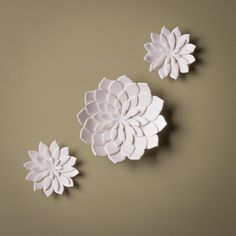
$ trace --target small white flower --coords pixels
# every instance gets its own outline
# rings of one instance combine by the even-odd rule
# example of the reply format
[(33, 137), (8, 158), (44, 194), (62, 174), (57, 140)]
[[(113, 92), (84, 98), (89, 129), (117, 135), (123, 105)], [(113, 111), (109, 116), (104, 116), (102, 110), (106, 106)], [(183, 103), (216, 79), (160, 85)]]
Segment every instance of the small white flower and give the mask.
[(157, 33), (151, 33), (151, 40), (153, 41), (144, 45), (145, 48), (148, 52), (144, 58), (144, 60), (150, 63), (150, 72), (158, 72), (161, 79), (162, 79), (170, 75), (171, 78), (176, 79), (178, 78), (180, 72), (183, 73), (188, 73), (189, 69), (188, 65), (194, 62), (195, 60), (194, 56), (190, 54), (195, 50), (196, 45), (189, 43), (190, 39), (190, 34), (185, 34), (181, 35), (179, 28), (177, 26), (171, 33), (167, 28), (163, 27), (159, 36)]
[(158, 138), (157, 133), (165, 127), (166, 123), (164, 117), (160, 115), (163, 105), (163, 100), (162, 100), (156, 96), (152, 96), (149, 86), (145, 83), (134, 83), (126, 76), (124, 75), (113, 81), (105, 78), (100, 83), (97, 90), (90, 91), (85, 94), (85, 108), (80, 111), (77, 116), (78, 120), (83, 126), (80, 133), (80, 138), (86, 143), (90, 144), (94, 155), (99, 156), (107, 156), (114, 163), (121, 162), (127, 157), (132, 160), (139, 160), (143, 154), (145, 149), (149, 149), (158, 146)]
[(64, 191), (64, 187), (73, 187), (73, 182), (71, 178), (75, 176), (80, 172), (76, 168), (72, 167), (75, 165), (77, 159), (75, 157), (69, 156), (69, 147), (64, 147), (60, 149), (56, 141), (53, 141), (49, 147), (40, 141), (39, 146), (39, 151), (28, 151), (31, 161), (25, 163), (24, 166), (26, 169), (30, 171), (26, 176), (26, 180), (34, 182), (34, 191), (42, 189), (48, 198), (53, 192), (61, 195)]

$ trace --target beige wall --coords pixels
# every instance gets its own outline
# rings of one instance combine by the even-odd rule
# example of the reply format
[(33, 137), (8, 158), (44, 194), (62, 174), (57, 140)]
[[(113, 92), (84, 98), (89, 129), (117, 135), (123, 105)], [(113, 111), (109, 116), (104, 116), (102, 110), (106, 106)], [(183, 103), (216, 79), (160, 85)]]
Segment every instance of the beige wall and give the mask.
[[(0, 100), (1, 114), (0, 119), (1, 145), (0, 184), (1, 188), (0, 217), (0, 235), (5, 236), (163, 236), (236, 236), (236, 192), (235, 97), (235, 19), (235, 1), (192, 0), (172, 1), (147, 0), (131, 1), (93, 1), (7, 0), (0, 2)], [(105, 76), (115, 80), (121, 74), (126, 74), (135, 81), (148, 82), (154, 93), (165, 99), (165, 113), (170, 123), (169, 127), (160, 135), (161, 145), (158, 151), (150, 152), (137, 162), (128, 161), (115, 165), (106, 159), (93, 157), (90, 147), (79, 140), (80, 127), (74, 115), (83, 107), (84, 92), (96, 88), (100, 80)], [(27, 149), (36, 149), (40, 140), (48, 143), (55, 139), (62, 145), (68, 145), (81, 162), (79, 168), (83, 174), (76, 179), (79, 187), (73, 188), (64, 196), (47, 198), (40, 192), (33, 192), (32, 184), (24, 181), (27, 172), (21, 165), (28, 160)], [(197, 43), (199, 61), (187, 76), (176, 81), (160, 80), (158, 76), (149, 72), (147, 63), (142, 60), (145, 53), (143, 44), (150, 40), (150, 31), (158, 32), (164, 24), (171, 29), (178, 24), (183, 32), (191, 33), (193, 42)]]

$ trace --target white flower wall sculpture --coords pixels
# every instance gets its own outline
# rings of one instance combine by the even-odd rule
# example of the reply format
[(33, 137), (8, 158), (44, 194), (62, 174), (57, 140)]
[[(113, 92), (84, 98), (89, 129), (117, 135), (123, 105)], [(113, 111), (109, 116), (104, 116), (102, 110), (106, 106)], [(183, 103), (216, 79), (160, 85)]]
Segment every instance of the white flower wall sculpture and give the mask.
[(145, 149), (149, 149), (158, 146), (158, 138), (157, 133), (163, 129), (166, 125), (166, 121), (162, 115), (160, 115), (163, 105), (163, 100), (156, 96), (152, 96), (149, 86), (145, 83), (134, 83), (126, 76), (124, 75), (113, 81), (105, 78), (100, 83), (97, 90), (87, 92), (85, 95), (85, 108), (80, 111), (77, 116), (79, 121), (83, 126), (80, 133), (80, 138), (86, 143), (90, 144), (93, 152), (95, 156), (107, 156), (114, 163), (121, 162), (127, 157), (132, 160), (137, 160), (141, 158)]
[(171, 33), (167, 28), (163, 27), (159, 36), (157, 33), (151, 33), (151, 40), (153, 41), (144, 45), (145, 48), (148, 52), (144, 58), (144, 60), (150, 63), (150, 72), (158, 72), (161, 79), (162, 79), (170, 75), (171, 78), (176, 79), (178, 78), (180, 72), (185, 73), (189, 72), (189, 65), (195, 61), (194, 55), (191, 55), (195, 49), (196, 45), (189, 43), (190, 39), (190, 34), (185, 34), (181, 35), (179, 28), (177, 26)]
[(31, 161), (25, 163), (24, 166), (26, 169), (30, 171), (26, 176), (26, 180), (34, 182), (34, 191), (42, 189), (47, 197), (51, 195), (54, 192), (61, 195), (64, 191), (64, 187), (73, 187), (73, 181), (71, 178), (77, 175), (79, 172), (74, 166), (76, 162), (77, 158), (73, 157), (69, 155), (69, 147), (64, 147), (60, 149), (56, 141), (53, 141), (49, 147), (40, 141), (39, 146), (39, 151), (28, 151)]

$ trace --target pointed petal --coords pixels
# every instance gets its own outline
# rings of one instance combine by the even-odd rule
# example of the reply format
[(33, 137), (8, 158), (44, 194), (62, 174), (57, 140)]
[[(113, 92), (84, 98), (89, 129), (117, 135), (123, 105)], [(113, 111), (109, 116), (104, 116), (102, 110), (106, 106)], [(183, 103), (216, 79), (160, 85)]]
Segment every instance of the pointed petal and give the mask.
[(195, 62), (195, 57), (194, 56), (189, 54), (190, 55), (184, 55), (185, 60), (189, 61), (188, 62), (188, 64), (193, 64), (191, 63)]
[(64, 167), (70, 167), (74, 166), (77, 160), (77, 158), (70, 156), (68, 160), (64, 165)]
[(69, 147), (63, 147), (60, 151), (60, 157), (67, 156), (69, 155)]
[(53, 192), (53, 187), (51, 183), (51, 186), (47, 189), (43, 189), (44, 192), (47, 197), (49, 197)]
[(39, 154), (37, 151), (28, 151), (28, 153), (32, 161), (37, 162), (37, 158)]
[(31, 170), (31, 168), (35, 165), (33, 161), (29, 161), (29, 162), (24, 163), (24, 165), (23, 165), (27, 170)]
[(74, 177), (79, 174), (79, 171), (78, 170), (74, 168), (75, 169), (69, 172), (64, 173), (62, 174), (68, 177)]
[(72, 187), (74, 185), (72, 179), (63, 175), (62, 174), (59, 178), (59, 180), (61, 183), (63, 185), (67, 187)]
[(180, 52), (180, 54), (182, 54), (183, 55), (192, 53), (194, 51), (196, 47), (194, 44), (189, 43), (189, 44), (184, 45)]
[(51, 143), (51, 144), (49, 148), (51, 153), (52, 154), (55, 150), (59, 149), (59, 146), (55, 140)]
[(85, 109), (83, 109), (77, 114), (77, 118), (81, 125), (85, 125), (84, 124), (89, 117), (89, 115)]
[(181, 31), (180, 33), (179, 27), (175, 27), (173, 31), (171, 31), (175, 34), (177, 41), (181, 36)]
[(187, 64), (183, 63), (181, 63), (179, 62), (180, 71), (181, 73), (185, 73), (189, 72), (189, 68)]
[(112, 82), (113, 81), (105, 78), (103, 78), (101, 82), (100, 82), (98, 86), (99, 90), (104, 90), (109, 91), (109, 88)]
[(43, 156), (45, 155), (45, 153), (49, 151), (48, 146), (45, 144), (41, 142), (39, 144), (39, 154)]
[(164, 25), (161, 30), (161, 35), (163, 35), (168, 41), (168, 39), (170, 35), (170, 32)]
[(176, 43), (176, 39), (174, 33), (172, 32), (169, 37), (168, 40), (169, 46), (172, 51), (175, 47)]
[(181, 48), (186, 44), (188, 44), (190, 39), (190, 35), (188, 34), (183, 34), (179, 39), (177, 42), (176, 46), (176, 50), (180, 49)]
[(170, 77), (174, 79), (177, 79), (179, 75), (179, 66), (177, 62), (175, 61), (177, 60), (171, 60), (171, 70)]
[(84, 100), (85, 104), (87, 104), (95, 100), (95, 96), (94, 95), (95, 91), (94, 90), (92, 91), (88, 91), (85, 93), (85, 97)]
[(155, 123), (157, 127), (159, 132), (167, 125), (167, 123), (165, 119), (162, 115), (159, 115), (158, 119), (157, 117), (157, 122), (155, 122)]
[(27, 175), (25, 179), (25, 180), (30, 181), (34, 181), (35, 177), (36, 178), (37, 175), (38, 174), (32, 171), (30, 171)]
[(155, 33), (151, 33), (151, 38), (152, 42), (156, 43), (160, 43), (160, 36), (159, 35)]
[(52, 185), (55, 192), (58, 192), (60, 187), (59, 181), (57, 177), (55, 177), (52, 181)]

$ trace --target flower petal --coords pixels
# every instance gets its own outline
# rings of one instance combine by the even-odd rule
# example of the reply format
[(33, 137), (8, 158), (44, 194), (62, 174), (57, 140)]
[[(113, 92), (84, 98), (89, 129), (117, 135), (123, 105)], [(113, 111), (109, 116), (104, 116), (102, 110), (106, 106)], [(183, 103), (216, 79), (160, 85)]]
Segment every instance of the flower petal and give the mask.
[(81, 140), (85, 142), (86, 143), (87, 143), (91, 144), (92, 142), (92, 138), (93, 132), (92, 132), (89, 130), (85, 128), (82, 128), (80, 132), (80, 136)]
[(74, 177), (79, 174), (79, 171), (78, 170), (74, 168), (74, 170), (69, 172), (63, 173), (64, 176), (70, 177)]
[(131, 160), (139, 160), (142, 156), (144, 154), (144, 150), (136, 147), (131, 155), (127, 157)]
[(63, 175), (62, 174), (59, 178), (59, 180), (61, 183), (63, 185), (67, 187), (71, 187), (74, 186), (72, 179)]
[(189, 61), (188, 62), (188, 64), (193, 64), (191, 63), (195, 62), (195, 57), (194, 56), (189, 54), (190, 55), (184, 55), (185, 60)]
[(183, 34), (178, 40), (176, 46), (176, 50), (177, 50), (181, 48), (186, 44), (189, 43), (190, 39), (190, 35), (188, 34)]
[(181, 73), (185, 73), (189, 72), (189, 68), (187, 64), (179, 62), (180, 71)]
[(197, 47), (193, 44), (189, 43), (185, 45), (184, 45), (180, 52), (180, 54), (182, 54), (183, 55), (192, 53), (195, 49)]
[(156, 135), (152, 136), (147, 137), (147, 149), (150, 149), (158, 146), (158, 136)]
[(64, 156), (68, 156), (69, 154), (69, 147), (63, 147), (62, 149), (61, 147), (60, 154), (60, 158)]
[(97, 145), (93, 145), (91, 146), (92, 148), (93, 154), (96, 156), (103, 156), (107, 155), (107, 153), (105, 149), (104, 145), (99, 145), (101, 146)]
[(70, 156), (67, 162), (64, 163), (64, 167), (69, 167), (74, 166), (77, 160), (77, 158)]
[(52, 154), (55, 150), (59, 149), (59, 146), (55, 140), (51, 143), (51, 144), (49, 148), (51, 153)]
[(95, 99), (95, 94), (94, 96), (95, 91), (94, 90), (92, 91), (87, 91), (85, 94), (85, 104), (87, 104), (94, 101)]
[(100, 90), (104, 90), (109, 91), (109, 88), (112, 82), (113, 81), (105, 78), (104, 77), (100, 83), (99, 83), (98, 87)]
[(46, 155), (44, 154), (47, 153), (49, 152), (48, 146), (45, 144), (41, 142), (39, 144), (39, 154), (42, 156)]
[(156, 122), (155, 123), (158, 129), (158, 133), (159, 132), (167, 125), (167, 123), (165, 119), (162, 115), (158, 115), (160, 116), (158, 117)]
[(176, 40), (178, 40), (180, 38), (181, 34), (180, 29), (179, 31), (179, 27), (175, 27), (173, 31), (172, 31), (175, 35), (176, 36)]
[(160, 43), (160, 36), (159, 35), (155, 33), (151, 33), (151, 38), (152, 42), (156, 43)]
[(77, 118), (81, 125), (85, 125), (84, 124), (89, 117), (89, 115), (85, 109), (83, 109), (77, 114)]
[(108, 157), (111, 161), (115, 164), (124, 160), (125, 160), (126, 156), (124, 155), (120, 152), (113, 154), (109, 154)]

